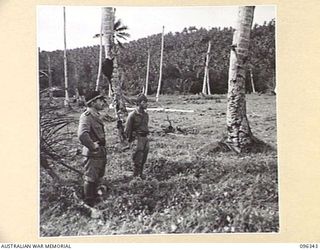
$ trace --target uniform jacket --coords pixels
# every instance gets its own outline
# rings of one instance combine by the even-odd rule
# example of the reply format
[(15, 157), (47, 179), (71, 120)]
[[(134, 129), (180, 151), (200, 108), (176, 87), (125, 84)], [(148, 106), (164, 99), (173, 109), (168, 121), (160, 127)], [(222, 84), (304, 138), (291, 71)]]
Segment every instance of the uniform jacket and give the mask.
[(99, 115), (89, 108), (85, 111), (85, 112), (81, 114), (79, 123), (78, 132), (78, 137), (81, 143), (84, 147), (83, 146), (82, 154), (86, 156), (97, 156), (101, 150), (94, 150), (94, 142), (98, 142), (100, 146), (105, 146), (105, 134), (104, 125), (102, 121), (98, 116)]
[(129, 141), (133, 141), (135, 136), (137, 135), (141, 135), (145, 136), (149, 133), (148, 126), (149, 118), (148, 113), (144, 112), (140, 112), (136, 109), (129, 113), (126, 123), (125, 128), (125, 132)]

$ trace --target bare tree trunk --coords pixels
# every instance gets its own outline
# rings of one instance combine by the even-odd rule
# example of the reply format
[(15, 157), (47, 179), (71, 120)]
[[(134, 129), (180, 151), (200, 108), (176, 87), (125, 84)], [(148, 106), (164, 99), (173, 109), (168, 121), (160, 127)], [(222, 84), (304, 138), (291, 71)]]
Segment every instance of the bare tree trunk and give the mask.
[(65, 85), (65, 99), (64, 104), (65, 106), (69, 106), (69, 101), (68, 84), (68, 77), (67, 64), (67, 60), (66, 43), (66, 20), (65, 7), (63, 7), (63, 11), (64, 25), (64, 67)]
[(207, 85), (208, 95), (211, 95), (210, 81), (209, 70), (207, 67)]
[(275, 94), (277, 93), (277, 89), (276, 80), (275, 73), (273, 70), (273, 90)]
[(145, 94), (147, 97), (148, 93), (148, 87), (149, 75), (150, 59), (150, 49), (148, 49), (148, 52), (147, 65), (146, 81)]
[(252, 88), (252, 92), (255, 93), (256, 93), (254, 84), (253, 77), (252, 69), (250, 67), (250, 76)]
[(208, 49), (206, 54), (206, 58), (205, 67), (204, 74), (203, 85), (202, 92), (203, 94), (207, 94), (207, 88), (206, 90), (207, 80), (208, 67), (209, 61), (209, 55), (211, 47), (211, 41), (209, 41), (208, 44)]
[(247, 61), (250, 38), (250, 34), (254, 13), (254, 6), (247, 6), (243, 7), (239, 7), (237, 26), (233, 36), (233, 42), (230, 57), (228, 88), (227, 120), (227, 130), (228, 134), (227, 143), (232, 149), (239, 153), (243, 151), (244, 148), (253, 142), (253, 136), (249, 124), (246, 113), (245, 84), (245, 64)]
[(160, 91), (161, 87), (162, 75), (162, 69), (163, 59), (163, 55), (164, 39), (164, 25), (163, 27), (162, 33), (161, 48), (160, 65), (159, 75), (158, 90), (157, 88), (156, 100), (158, 103)]
[(48, 64), (48, 74), (49, 90), (49, 102), (51, 103), (53, 100), (52, 82), (51, 66), (50, 56), (51, 55), (47, 54)]
[(204, 73), (203, 84), (202, 93), (202, 94), (206, 95), (207, 93), (206, 85), (207, 81), (207, 72), (205, 68)]

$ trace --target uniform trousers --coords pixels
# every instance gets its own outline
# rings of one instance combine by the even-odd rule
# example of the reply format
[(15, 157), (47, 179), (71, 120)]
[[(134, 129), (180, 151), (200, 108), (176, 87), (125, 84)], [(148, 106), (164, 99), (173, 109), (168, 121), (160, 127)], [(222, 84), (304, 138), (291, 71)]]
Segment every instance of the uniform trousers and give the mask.
[(134, 165), (134, 176), (142, 176), (143, 168), (144, 165), (147, 159), (148, 154), (149, 150), (149, 141), (147, 136), (142, 136), (138, 135), (137, 138), (136, 142), (137, 143), (133, 144), (133, 153), (132, 157)]
[(105, 173), (106, 163), (106, 151), (105, 147), (100, 146), (97, 152), (92, 153), (91, 151), (90, 156), (87, 156), (84, 163), (85, 164), (84, 181), (84, 199), (87, 204), (92, 206), (93, 205), (97, 195), (97, 187)]

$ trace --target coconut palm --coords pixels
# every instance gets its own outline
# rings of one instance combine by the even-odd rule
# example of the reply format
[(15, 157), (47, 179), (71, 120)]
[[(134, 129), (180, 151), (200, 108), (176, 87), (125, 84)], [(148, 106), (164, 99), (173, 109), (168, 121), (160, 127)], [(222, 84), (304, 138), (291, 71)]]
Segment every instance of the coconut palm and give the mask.
[(243, 7), (239, 7), (238, 18), (236, 29), (233, 36), (233, 43), (231, 47), (229, 71), (228, 88), (227, 120), (227, 130), (228, 134), (226, 143), (230, 148), (239, 153), (246, 150), (254, 144), (255, 140), (251, 131), (247, 117), (246, 112), (245, 85), (245, 75), (246, 69), (245, 65), (248, 60), (248, 52), (250, 40), (250, 34), (254, 13), (255, 6), (245, 6)]
[(208, 50), (207, 50), (205, 63), (204, 76), (203, 83), (202, 94), (207, 94), (211, 95), (211, 92), (209, 82), (209, 66), (208, 68), (210, 57), (211, 42), (209, 39), (208, 44)]
[(100, 78), (101, 76), (102, 60), (102, 51), (103, 53), (102, 46), (102, 23), (100, 29), (100, 34), (96, 34), (93, 38), (98, 37), (100, 38), (100, 42), (99, 45), (100, 43), (99, 56), (99, 60), (98, 73), (96, 83), (96, 91), (98, 91), (99, 87)]
[(120, 45), (118, 46), (123, 47), (122, 44), (122, 40), (127, 40), (130, 36), (130, 34), (126, 32), (128, 30), (128, 26), (123, 24), (121, 19), (118, 19), (114, 24), (114, 38), (116, 42), (116, 45)]
[(65, 96), (64, 105), (69, 107), (69, 100), (68, 83), (68, 79), (67, 62), (67, 56), (66, 39), (66, 16), (65, 7), (63, 7), (63, 15), (64, 33), (64, 67), (65, 85)]
[(150, 48), (148, 48), (148, 51), (147, 64), (146, 80), (145, 90), (143, 91), (146, 96), (148, 95), (148, 91), (149, 77), (150, 61)]
[(125, 32), (128, 28), (127, 26), (123, 25), (120, 19), (115, 22), (115, 9), (111, 7), (102, 7), (102, 31), (101, 33), (105, 50), (105, 59), (103, 72), (106, 76), (109, 81), (109, 95), (111, 91), (111, 84), (115, 88), (112, 90), (113, 94), (113, 100), (115, 108), (116, 115), (118, 120), (118, 125), (117, 125), (119, 137), (121, 142), (124, 142), (125, 138), (123, 124), (123, 120), (126, 113), (127, 113), (123, 97), (121, 86), (122, 84), (119, 76), (117, 58), (119, 47), (122, 47), (121, 40), (128, 38), (129, 34)]
[(156, 99), (157, 103), (159, 101), (159, 97), (161, 88), (162, 79), (162, 75), (163, 59), (164, 42), (164, 27), (163, 25), (161, 40), (161, 50), (160, 61), (159, 78), (158, 86), (156, 95)]
[[(100, 89), (99, 88), (99, 82), (101, 75), (102, 62), (103, 40), (103, 36), (105, 35), (104, 43), (105, 51), (105, 58), (112, 59), (112, 47), (115, 46), (115, 54), (119, 53), (118, 52), (118, 47), (123, 48), (122, 40), (127, 40), (130, 36), (130, 34), (126, 32), (128, 30), (128, 26), (124, 25), (120, 18), (112, 24), (111, 17), (114, 21), (114, 12), (113, 8), (105, 8), (102, 13), (102, 19), (100, 33), (94, 35), (94, 38), (100, 38), (100, 42), (99, 61), (98, 73), (96, 85), (96, 90)], [(109, 30), (112, 30), (113, 35), (111, 35)], [(109, 89), (109, 95), (110, 93), (110, 88)], [(110, 86), (110, 82), (109, 85)]]

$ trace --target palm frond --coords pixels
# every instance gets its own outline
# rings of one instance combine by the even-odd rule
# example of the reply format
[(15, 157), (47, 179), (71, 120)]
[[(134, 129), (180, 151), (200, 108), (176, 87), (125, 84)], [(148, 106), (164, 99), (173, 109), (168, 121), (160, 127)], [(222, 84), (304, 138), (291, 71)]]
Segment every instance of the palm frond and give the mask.
[(122, 19), (118, 19), (114, 24), (114, 36), (117, 40), (121, 39), (126, 40), (130, 37), (130, 34), (126, 32), (123, 32), (127, 30), (128, 30), (128, 26), (123, 24), (121, 20)]
[(122, 43), (120, 43), (122, 42), (117, 39), (116, 40), (116, 44), (122, 49), (124, 49), (124, 47)]
[(117, 32), (119, 32), (123, 31), (128, 30), (128, 26), (126, 25), (122, 25), (124, 26), (121, 26), (117, 28), (113, 29)]
[(114, 30), (117, 30), (121, 25), (122, 27), (122, 23), (121, 19), (118, 19), (114, 24)]
[(116, 39), (120, 39), (127, 40), (128, 38), (129, 37), (117, 34), (116, 37)]
[[(100, 36), (100, 34), (96, 34), (92, 37), (95, 38), (101, 37)], [(103, 34), (102, 35), (103, 37)]]
[(119, 32), (116, 34), (126, 37), (130, 37), (130, 34), (126, 32)]

